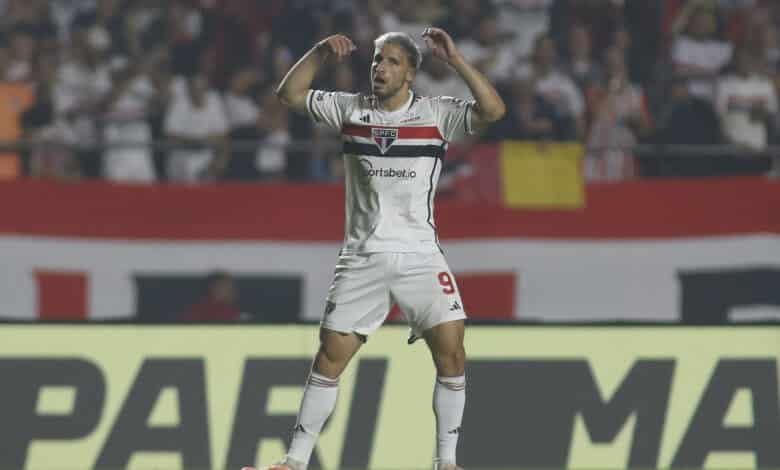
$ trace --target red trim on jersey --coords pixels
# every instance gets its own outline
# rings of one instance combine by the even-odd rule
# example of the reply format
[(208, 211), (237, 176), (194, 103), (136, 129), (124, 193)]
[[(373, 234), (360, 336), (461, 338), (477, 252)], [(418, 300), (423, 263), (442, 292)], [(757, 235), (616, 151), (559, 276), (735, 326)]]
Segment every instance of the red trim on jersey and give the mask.
[(349, 124), (343, 127), (342, 134), (358, 137), (371, 138), (371, 128), (393, 128), (398, 129), (398, 139), (434, 139), (445, 140), (436, 126), (421, 126), (417, 127), (407, 126), (368, 126)]

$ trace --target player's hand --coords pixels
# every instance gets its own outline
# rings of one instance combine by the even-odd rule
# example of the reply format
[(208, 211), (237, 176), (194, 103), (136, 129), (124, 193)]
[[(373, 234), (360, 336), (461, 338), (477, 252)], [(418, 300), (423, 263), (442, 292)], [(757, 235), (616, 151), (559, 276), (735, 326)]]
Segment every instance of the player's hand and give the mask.
[(337, 61), (341, 62), (344, 58), (348, 57), (351, 53), (357, 49), (351, 39), (343, 35), (337, 34), (328, 37), (317, 43), (317, 48), (325, 53), (326, 58), (335, 57)]
[(456, 47), (451, 37), (443, 29), (432, 27), (430, 27), (425, 29), (422, 35), (427, 45), (432, 52), (434, 56), (451, 64), (453, 61), (461, 59), (460, 53)]

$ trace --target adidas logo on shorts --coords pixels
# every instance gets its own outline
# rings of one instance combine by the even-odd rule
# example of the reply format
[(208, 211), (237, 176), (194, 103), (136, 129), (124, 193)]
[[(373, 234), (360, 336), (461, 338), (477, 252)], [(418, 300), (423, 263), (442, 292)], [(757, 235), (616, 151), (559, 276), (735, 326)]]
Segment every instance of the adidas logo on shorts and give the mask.
[(324, 316), (328, 315), (334, 311), (336, 307), (335, 303), (331, 301), (327, 301), (324, 312)]

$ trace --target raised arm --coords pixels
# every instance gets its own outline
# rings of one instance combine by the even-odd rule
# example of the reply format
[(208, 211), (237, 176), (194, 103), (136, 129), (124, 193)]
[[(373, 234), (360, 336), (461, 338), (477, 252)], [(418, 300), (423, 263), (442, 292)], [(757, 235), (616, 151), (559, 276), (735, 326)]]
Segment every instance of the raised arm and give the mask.
[(294, 110), (302, 113), (306, 113), (306, 98), (312, 82), (320, 68), (330, 59), (335, 57), (339, 61), (351, 54), (356, 48), (353, 42), (344, 35), (332, 35), (319, 42), (311, 49), (296, 63), (292, 66), (276, 89), (276, 94), (282, 103)]
[(455, 69), (468, 86), (476, 101), (473, 111), (471, 124), (474, 129), (481, 129), (486, 127), (491, 123), (497, 121), (503, 117), (506, 111), (505, 104), (496, 90), (486, 77), (464, 59), (451, 38), (443, 29), (431, 27), (426, 29), (423, 35), (427, 44), (432, 51), (435, 57), (445, 61)]

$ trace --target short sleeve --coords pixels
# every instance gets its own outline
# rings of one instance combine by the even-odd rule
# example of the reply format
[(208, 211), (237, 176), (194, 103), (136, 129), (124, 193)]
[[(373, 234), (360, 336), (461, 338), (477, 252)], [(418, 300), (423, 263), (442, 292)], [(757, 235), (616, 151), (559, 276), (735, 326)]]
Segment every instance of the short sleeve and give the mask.
[(766, 82), (767, 98), (768, 98), (767, 105), (767, 110), (775, 114), (778, 110), (778, 103), (777, 94), (774, 87), (770, 82)]
[(687, 62), (684, 44), (681, 37), (677, 37), (673, 43), (672, 50), (670, 55), (674, 64), (683, 64)]
[(468, 135), (474, 134), (472, 123), (473, 108), (475, 101), (467, 101), (457, 98), (446, 96), (442, 96), (431, 99), (431, 104), (436, 123), (445, 140), (450, 141), (459, 139)]
[(166, 114), (164, 122), (164, 129), (166, 134), (171, 135), (182, 135), (186, 134), (185, 117), (183, 107), (178, 99), (174, 99)]
[(306, 103), (308, 113), (311, 115), (315, 122), (326, 125), (337, 130), (341, 129), (349, 108), (356, 99), (358, 95), (347, 93), (330, 91), (314, 90), (309, 90)]
[(570, 103), (572, 114), (576, 117), (582, 116), (585, 111), (585, 103), (582, 94), (576, 84), (567, 77), (567, 82), (566, 89), (569, 95)]
[(212, 96), (212, 105), (209, 110), (210, 130), (210, 134), (223, 135), (228, 132), (228, 121), (222, 98), (218, 94), (214, 93)]
[(728, 84), (728, 78), (721, 78), (717, 83), (715, 93), (715, 97), (714, 104), (715, 109), (718, 114), (723, 115), (728, 111)]

